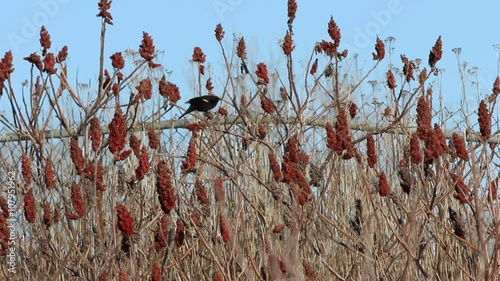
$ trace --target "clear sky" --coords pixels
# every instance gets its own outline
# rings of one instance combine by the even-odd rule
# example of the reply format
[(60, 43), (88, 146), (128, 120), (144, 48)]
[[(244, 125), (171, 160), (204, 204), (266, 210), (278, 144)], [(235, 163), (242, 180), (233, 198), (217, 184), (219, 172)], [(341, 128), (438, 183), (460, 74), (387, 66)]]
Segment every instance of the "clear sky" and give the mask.
[[(484, 95), (490, 94), (494, 79), (497, 75), (497, 51), (491, 46), (500, 43), (497, 19), (500, 8), (500, 1), (482, 1), (480, 5), (469, 2), (387, 0), (379, 1), (355, 1), (298, 0), (298, 13), (294, 24), (296, 50), (295, 59), (306, 61), (315, 42), (329, 38), (326, 29), (331, 15), (340, 27), (342, 34), (341, 49), (349, 48), (349, 54), (360, 53), (361, 67), (366, 70), (372, 65), (371, 56), (376, 36), (384, 39), (390, 36), (395, 37), (394, 64), (401, 68), (399, 54), (404, 53), (409, 59), (422, 58), (426, 63), (428, 55), (438, 36), (442, 34), (443, 46), (443, 59), (437, 65), (445, 69), (443, 81), (444, 98), (454, 108), (460, 95), (456, 56), (451, 50), (456, 47), (462, 48), (462, 59), (468, 62), (468, 67), (479, 66), (480, 92)], [(146, 0), (140, 1), (114, 0), (110, 11), (114, 18), (114, 26), (108, 26), (106, 53), (106, 59), (114, 52), (138, 48), (144, 30), (153, 37), (157, 50), (165, 51), (162, 63), (166, 69), (173, 71), (172, 81), (180, 86), (183, 100), (192, 96), (185, 84), (192, 78), (189, 63), (194, 45), (201, 47), (207, 55), (207, 61), (213, 63), (221, 58), (219, 49), (214, 37), (214, 29), (217, 23), (221, 23), (226, 31), (225, 44), (227, 50), (231, 50), (233, 34), (244, 35), (247, 40), (249, 62), (284, 63), (284, 57), (278, 43), (284, 36), (286, 29), (286, 0), (200, 0), (172, 1)], [(14, 81), (18, 83), (28, 77), (29, 64), (21, 59), (36, 51), (40, 55), (39, 38), (40, 25), (45, 25), (51, 36), (53, 50), (59, 50), (66, 44), (69, 49), (69, 75), (77, 73), (80, 81), (95, 80), (97, 76), (100, 28), (100, 21), (97, 17), (97, 1), (57, 0), (35, 0), (30, 1), (4, 1), (0, 21), (0, 52), (13, 51), (15, 68)], [(379, 80), (384, 80), (382, 73), (387, 70), (387, 62), (381, 69)]]

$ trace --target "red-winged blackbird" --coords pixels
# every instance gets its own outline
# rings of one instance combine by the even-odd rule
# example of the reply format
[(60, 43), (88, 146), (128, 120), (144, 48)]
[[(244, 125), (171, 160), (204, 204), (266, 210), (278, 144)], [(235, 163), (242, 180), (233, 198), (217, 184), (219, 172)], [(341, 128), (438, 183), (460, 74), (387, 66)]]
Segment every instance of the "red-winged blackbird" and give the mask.
[(196, 97), (191, 99), (186, 103), (190, 104), (189, 108), (177, 119), (180, 119), (187, 114), (193, 111), (198, 111), (205, 112), (215, 107), (221, 99), (217, 96), (211, 95), (203, 95), (205, 96)]

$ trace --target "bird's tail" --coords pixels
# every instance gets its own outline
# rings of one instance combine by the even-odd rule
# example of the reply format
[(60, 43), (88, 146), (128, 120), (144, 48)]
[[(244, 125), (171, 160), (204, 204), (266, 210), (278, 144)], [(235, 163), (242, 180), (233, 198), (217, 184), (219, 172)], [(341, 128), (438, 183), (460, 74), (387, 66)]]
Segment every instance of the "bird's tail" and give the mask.
[(192, 111), (187, 110), (177, 119), (179, 120), (186, 115)]

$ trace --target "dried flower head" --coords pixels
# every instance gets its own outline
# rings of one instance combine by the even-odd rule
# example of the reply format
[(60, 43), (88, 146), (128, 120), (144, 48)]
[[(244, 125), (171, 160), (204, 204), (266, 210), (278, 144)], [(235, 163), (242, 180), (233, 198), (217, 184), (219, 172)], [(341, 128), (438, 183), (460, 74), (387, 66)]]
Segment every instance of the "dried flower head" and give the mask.
[(31, 183), (32, 179), (31, 160), (26, 153), (23, 153), (21, 161), (21, 167), (23, 178), (26, 184), (27, 185), (29, 185)]
[(112, 65), (115, 69), (123, 69), (125, 64), (125, 62), (121, 52), (117, 52), (110, 56), (110, 57)]
[(157, 178), (156, 181), (156, 189), (161, 208), (164, 213), (169, 214), (171, 210), (175, 207), (176, 197), (174, 189), (172, 185), (172, 180), (170, 172), (165, 161), (163, 160), (158, 163), (156, 171)]
[(488, 201), (491, 202), (492, 202), (498, 199), (498, 186), (500, 181), (500, 177), (498, 177), (491, 181), (491, 182), (489, 186), (488, 195)]
[(24, 198), (24, 214), (26, 219), (29, 223), (33, 223), (35, 221), (37, 214), (35, 203), (34, 193), (32, 188), (29, 188)]
[(145, 78), (140, 81), (138, 86), (135, 87), (138, 92), (136, 96), (135, 97), (134, 103), (136, 103), (140, 100), (144, 99), (147, 100), (151, 99), (152, 95), (152, 84), (150, 79), (149, 78)]
[(70, 142), (70, 157), (75, 166), (76, 171), (78, 175), (81, 175), (83, 172), (85, 164), (85, 158), (83, 157), (83, 153), (80, 147), (79, 147), (77, 139), (71, 137)]
[(53, 167), (52, 162), (50, 158), (47, 158), (46, 160), (45, 171), (45, 185), (48, 190), (50, 190), (54, 188), (56, 183), (54, 170)]
[(205, 85), (205, 87), (210, 93), (214, 88), (212, 82), (211, 83), (211, 78), (208, 78)]
[(332, 16), (328, 24), (328, 33), (334, 43), (335, 50), (337, 49), (340, 43), (341, 36), (340, 29), (337, 25), (333, 18)]
[(135, 171), (136, 179), (138, 180), (142, 180), (149, 171), (150, 166), (149, 161), (149, 155), (147, 151), (146, 147), (143, 146), (141, 150), (139, 160), (139, 164)]
[(72, 183), (71, 188), (71, 200), (74, 209), (78, 218), (84, 217), (87, 209), (86, 202), (83, 197), (80, 191), (80, 188), (74, 183)]
[(480, 129), (481, 138), (483, 141), (487, 141), (490, 138), (491, 134), (491, 116), (489, 112), (488, 107), (485, 101), (483, 100), (482, 100), (479, 107), (478, 112), (478, 121)]
[(43, 64), (40, 56), (35, 53), (31, 53), (29, 57), (24, 57), (24, 61), (25, 60), (31, 63), (36, 66), (38, 70), (42, 71), (43, 67)]
[(493, 84), (492, 92), (495, 96), (499, 94), (500, 94), (500, 77), (498, 76), (497, 76)]
[(178, 248), (182, 246), (185, 236), (184, 228), (184, 224), (180, 218), (177, 220), (176, 226), (177, 226), (176, 230), (176, 234), (174, 239), (175, 241), (175, 243)]
[(291, 55), (292, 52), (295, 46), (293, 44), (292, 36), (290, 32), (288, 31), (287, 31), (284, 38), (282, 48), (285, 55), (287, 56)]
[(180, 94), (179, 88), (174, 84), (166, 81), (165, 75), (164, 74), (159, 82), (159, 91), (160, 95), (164, 97), (169, 99), (169, 103), (172, 105), (177, 103), (176, 102), (180, 100), (181, 97)]
[(221, 213), (219, 216), (219, 226), (221, 235), (223, 239), (223, 242), (228, 242), (230, 239), (230, 232), (228, 223), (226, 217)]
[(257, 137), (260, 139), (264, 139), (267, 135), (266, 126), (263, 124), (259, 124), (258, 126), (257, 133)]
[(237, 56), (238, 57), (243, 60), (247, 59), (246, 58), (246, 45), (244, 37), (241, 37), (238, 43), (236, 52)]
[(307, 202), (308, 201), (308, 197), (303, 190), (298, 188), (296, 184), (294, 182), (290, 182), (290, 188), (292, 192), (292, 193), (300, 206), (304, 206)]
[(391, 109), (388, 105), (384, 110), (383, 116), (387, 118), (391, 116)]
[[(419, 84), (422, 85), (423, 85), (427, 78), (427, 69), (425, 68), (420, 72), (419, 77)], [(429, 89), (431, 89), (430, 87)]]
[(439, 151), (441, 152), (439, 155), (450, 152), (449, 151), (449, 149), (446, 143), (446, 138), (443, 132), (440, 127), (436, 122), (434, 125), (434, 132), (436, 136), (437, 142), (438, 147), (439, 145)]
[(415, 132), (411, 135), (410, 144), (410, 155), (411, 163), (418, 164), (422, 162), (422, 158), (418, 136)]
[(163, 279), (163, 275), (161, 265), (157, 262), (153, 264), (151, 274), (151, 280), (154, 281), (162, 281)]
[[(338, 58), (337, 48), (336, 44), (333, 42), (323, 40), (323, 41), (316, 44), (316, 49), (315, 47), (316, 52), (320, 53), (324, 53), (323, 52), (327, 55), (331, 57), (335, 57), (336, 55)], [(344, 55), (347, 56), (347, 53)], [(343, 53), (342, 56), (344, 56)]]
[(154, 57), (155, 47), (153, 41), (153, 40), (149, 34), (145, 32), (143, 32), (143, 38), (139, 47), (139, 53), (142, 58), (149, 62), (151, 62)]
[(12, 52), (10, 51), (9, 51), (4, 54), (4, 56), (0, 61), (0, 95), (1, 97), (3, 87), (2, 86), (4, 81), (10, 78), (10, 75), (14, 70), (12, 62), (13, 62)]
[(105, 191), (106, 189), (106, 187), (104, 183), (104, 168), (102, 164), (102, 162), (98, 162), (96, 168), (96, 177), (95, 175), (96, 189), (99, 191)]
[(88, 161), (87, 164), (83, 170), (83, 171), (82, 175), (86, 178), (91, 179), (89, 180), (94, 180), (95, 176), (95, 168), (94, 161)]
[(206, 60), (206, 55), (205, 55), (200, 47), (195, 47), (193, 51), (192, 60), (194, 62), (204, 63)]
[(453, 133), (452, 136), (452, 144), (457, 156), (465, 161), (469, 161), (469, 156), (466, 148), (464, 139), (456, 133)]
[(405, 55), (401, 54), (401, 59), (403, 63), (403, 73), (405, 77), (405, 81), (409, 84), (410, 80), (415, 80), (413, 73), (413, 72), (416, 67), (414, 62), (409, 60)]
[(290, 26), (293, 22), (295, 18), (297, 9), (297, 5), (296, 0), (288, 0), (287, 3), (287, 11), (288, 23)]
[(51, 225), (52, 221), (52, 212), (50, 207), (50, 203), (46, 203), (44, 204), (43, 213), (43, 223), (48, 227)]
[(390, 89), (395, 89), (397, 86), (395, 78), (391, 70), (390, 69), (387, 73), (387, 84)]
[[(301, 205), (305, 204), (310, 197), (312, 193), (309, 183), (306, 179), (304, 175), (307, 165), (309, 162), (309, 156), (304, 152), (299, 149), (298, 140), (296, 135), (289, 139), (285, 146), (285, 152), (283, 158), (281, 170), (283, 175), (283, 182), (290, 184), (291, 189), (293, 194), (294, 194)], [(300, 189), (296, 188), (300, 186)]]
[(186, 124), (186, 129), (194, 133), (192, 135), (196, 137), (198, 132), (204, 130), (207, 126), (207, 124), (202, 122), (198, 122), (196, 123), (191, 123), (187, 125)]
[(473, 199), (470, 193), (469, 187), (466, 185), (461, 177), (455, 174), (451, 174), (451, 177), (453, 182), (455, 186), (455, 194), (453, 194), (454, 199), (458, 199), (461, 204), (465, 204), (471, 202)]
[(257, 69), (255, 73), (257, 76), (257, 77), (261, 79), (257, 84), (268, 84), (270, 80), (268, 74), (267, 67), (265, 63), (262, 62), (257, 65)]
[(129, 145), (133, 152), (136, 157), (140, 157), (141, 143), (141, 142), (136, 135), (132, 134), (129, 138)]
[(377, 35), (377, 38), (375, 46), (376, 53), (372, 53), (373, 59), (374, 60), (380, 60), (384, 59), (385, 55), (385, 47), (384, 42), (380, 39), (379, 39)]
[(99, 119), (97, 117), (93, 117), (90, 121), (90, 135), (92, 146), (93, 151), (97, 151), (99, 148), (101, 144), (102, 134), (101, 128), (99, 123)]
[(286, 87), (280, 87), (279, 92), (280, 90), (280, 96), (282, 101), (287, 101), (289, 100), (289, 96), (285, 88)]
[(351, 102), (349, 105), (349, 114), (351, 118), (355, 118), (357, 113), (358, 107), (356, 104), (357, 103)]
[(40, 37), (39, 41), (42, 48), (42, 56), (44, 56), (47, 54), (47, 50), (50, 49), (51, 45), (50, 35), (46, 29), (45, 26), (42, 26), (40, 32)]
[(181, 168), (181, 173), (184, 175), (194, 171), (196, 163), (197, 156), (196, 145), (196, 141), (195, 143), (196, 137), (194, 133), (191, 137), (188, 148), (186, 158), (186, 160), (182, 161)]
[(221, 23), (217, 24), (215, 31), (215, 36), (216, 40), (220, 42), (223, 39), (224, 35), (224, 31), (221, 24), (219, 24)]
[(424, 140), (424, 141), (428, 138), (429, 132), (431, 129), (431, 124), (432, 118), (431, 107), (430, 103), (424, 96), (420, 96), (417, 103), (417, 121), (416, 119), (417, 127), (417, 132), (419, 139)]
[(379, 184), (378, 182), (379, 195), (382, 197), (389, 195), (390, 191), (390, 187), (389, 187), (386, 175), (384, 171), (382, 171), (379, 175)]
[(430, 67), (433, 68), (434, 68), (436, 64), (442, 57), (442, 43), (441, 36), (439, 36), (435, 44), (432, 48), (429, 55), (429, 59), (428, 62)]
[(155, 150), (159, 148), (159, 141), (158, 136), (154, 130), (153, 129), (149, 129), (148, 132), (149, 146), (151, 149), (155, 149)]
[(277, 182), (281, 182), (283, 180), (283, 176), (277, 160), (275, 155), (273, 154), (268, 154), (268, 157), (271, 169), (273, 173), (274, 180)]
[(313, 75), (317, 72), (318, 66), (318, 59), (315, 59), (315, 61), (311, 67), (310, 72), (311, 75)]
[(123, 204), (118, 204), (115, 209), (116, 210), (117, 218), (117, 224), (119, 229), (124, 236), (128, 236), (134, 233), (134, 219), (133, 217), (128, 210)]
[[(295, 195), (300, 195), (299, 198), (304, 197), (303, 199), (307, 200), (312, 193), (310, 186), (306, 179), (304, 175), (297, 164), (292, 162), (288, 159), (285, 156), (282, 164), (283, 182), (291, 184), (293, 183), (294, 186), (290, 186), (295, 193), (299, 192), (300, 194)], [(293, 190), (297, 184), (300, 188), (300, 190)]]
[(109, 130), (109, 144), (108, 146), (111, 153), (116, 155), (122, 151), (125, 145), (127, 132), (126, 125), (126, 115), (123, 114), (120, 106), (117, 104), (115, 111), (114, 116), (112, 120), (108, 126)]
[(55, 57), (53, 53), (48, 53), (43, 60), (44, 65), (43, 70), (45, 72), (49, 74), (49, 75), (54, 74), (57, 72), (57, 68), (55, 68)]
[(337, 118), (335, 126), (335, 131), (338, 144), (337, 151), (338, 155), (341, 155), (343, 150), (350, 149), (352, 146), (352, 141), (350, 133), (346, 111), (344, 107), (341, 107), (337, 115)]
[(440, 156), (443, 152), (438, 140), (437, 136), (434, 130), (430, 129), (432, 130), (429, 130), (428, 136), (424, 143), (425, 145), (424, 152), (425, 158), (425, 162), (429, 164), (432, 163), (432, 160)]
[(157, 228), (155, 232), (154, 243), (155, 250), (158, 252), (168, 246), (169, 235), (168, 218), (166, 215), (163, 215), (158, 223)]
[(215, 181), (214, 186), (214, 195), (216, 202), (223, 202), (225, 198), (225, 190), (224, 190), (222, 178), (218, 177)]
[(368, 165), (370, 168), (374, 168), (377, 162), (377, 156), (375, 146), (375, 142), (373, 136), (371, 134), (367, 136), (367, 158)]
[(261, 107), (264, 111), (265, 112), (269, 114), (273, 113), (275, 109), (275, 107), (272, 101), (268, 98), (262, 94), (260, 94)]
[(117, 97), (119, 96), (120, 89), (120, 85), (117, 83), (115, 83), (113, 84), (111, 89), (114, 96)]
[(328, 122), (327, 122), (325, 126), (325, 127), (327, 134), (327, 148), (334, 149), (332, 150), (338, 151), (339, 149), (342, 150), (341, 146), (340, 146), (336, 136), (335, 131), (332, 125)]
[(296, 164), (297, 164), (302, 167), (301, 170), (304, 170), (305, 166), (310, 163), (309, 162), (309, 156), (303, 151), (299, 148), (299, 144), (297, 135), (293, 135), (295, 136), (290, 137), (285, 146), (283, 160), (286, 161)]
[(56, 60), (58, 63), (62, 63), (63, 62), (67, 59), (68, 53), (68, 47), (65, 45), (59, 52), (56, 58)]
[(216, 112), (221, 116), (227, 116), (228, 114), (228, 112), (226, 108), (224, 107), (219, 107), (218, 111)]
[(132, 150), (128, 149), (130, 150), (124, 150), (119, 153), (116, 157), (115, 160), (117, 161), (121, 161), (127, 158), (132, 152)]
[(100, 0), (98, 4), (99, 13), (95, 16), (100, 17), (102, 17), (105, 23), (106, 23), (110, 25), (114, 24), (112, 22), (113, 17), (112, 16), (109, 12), (108, 10), (110, 9), (112, 1), (102, 0)]
[(210, 201), (207, 195), (206, 189), (205, 188), (202, 182), (197, 178), (195, 182), (195, 190), (194, 188), (197, 198), (198, 202), (202, 205), (209, 205), (210, 203)]

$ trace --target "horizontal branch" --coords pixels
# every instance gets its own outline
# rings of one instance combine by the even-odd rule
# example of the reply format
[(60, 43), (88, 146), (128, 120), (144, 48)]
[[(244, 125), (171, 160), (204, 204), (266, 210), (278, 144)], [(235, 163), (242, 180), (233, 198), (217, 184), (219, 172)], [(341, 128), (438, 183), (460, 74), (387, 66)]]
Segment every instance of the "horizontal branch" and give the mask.
[[(184, 128), (193, 121), (184, 119), (182, 120), (168, 120), (160, 121), (155, 127), (162, 130)], [(0, 143), (15, 142), (17, 141), (32, 140), (27, 134), (14, 133), (11, 133), (0, 136)], [(209, 121), (210, 124), (224, 123), (225, 124), (242, 124), (243, 122), (237, 114), (225, 117), (219, 117)], [(379, 125), (375, 125), (367, 123), (362, 123), (350, 122), (349, 127), (354, 130), (369, 132), (383, 128)], [(47, 139), (51, 139), (66, 138), (72, 136), (63, 128), (55, 130), (46, 130), (44, 138)], [(416, 127), (407, 127), (403, 128), (399, 127), (395, 127), (387, 131), (384, 133), (398, 134), (411, 133), (416, 131)], [(307, 122), (306, 125), (313, 127), (323, 127), (329, 120), (330, 122), (335, 121), (329, 118), (319, 118), (312, 122)], [(133, 131), (140, 131), (145, 128), (149, 128), (153, 126), (150, 122), (146, 124), (134, 126)], [(275, 123), (280, 122), (269, 116), (266, 116), (259, 120), (260, 122), (269, 123)], [(481, 142), (481, 138), (477, 135), (468, 135), (465, 141)], [(463, 136), (463, 132), (457, 131), (445, 131), (444, 133), (446, 138), (450, 139), (453, 133), (456, 133)], [(486, 142), (498, 144), (500, 143), (500, 136), (493, 136)], [(296, 118), (291, 117), (287, 118), (283, 118), (283, 122), (289, 124), (295, 123)], [(103, 134), (108, 134), (109, 132), (108, 126), (102, 126), (101, 130)]]

